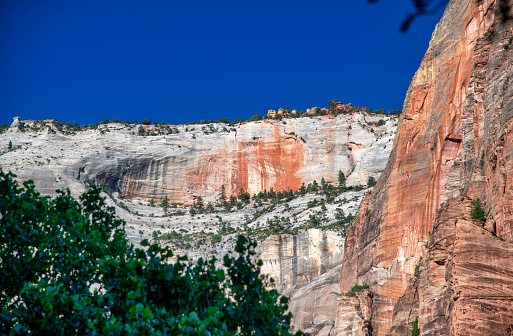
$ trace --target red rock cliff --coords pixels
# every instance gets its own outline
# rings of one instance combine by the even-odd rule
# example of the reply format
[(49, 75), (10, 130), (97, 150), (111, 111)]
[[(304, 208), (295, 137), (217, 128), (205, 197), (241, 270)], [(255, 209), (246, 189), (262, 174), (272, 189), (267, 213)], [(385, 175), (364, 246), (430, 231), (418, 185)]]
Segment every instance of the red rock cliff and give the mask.
[[(416, 318), (422, 335), (511, 335), (513, 328), (513, 102), (513, 58), (512, 0), (504, 1), (455, 0), (450, 2), (432, 37), (428, 50), (408, 90), (393, 149), (387, 167), (374, 190), (363, 202), (356, 220), (348, 231), (342, 275), (341, 291), (346, 292), (355, 284), (368, 283), (373, 294), (371, 328), (362, 323), (355, 329), (353, 320), (356, 313), (348, 314), (347, 300), (339, 303), (338, 334), (410, 335), (413, 322)], [(486, 223), (470, 220), (470, 198), (481, 198), (488, 216)]]

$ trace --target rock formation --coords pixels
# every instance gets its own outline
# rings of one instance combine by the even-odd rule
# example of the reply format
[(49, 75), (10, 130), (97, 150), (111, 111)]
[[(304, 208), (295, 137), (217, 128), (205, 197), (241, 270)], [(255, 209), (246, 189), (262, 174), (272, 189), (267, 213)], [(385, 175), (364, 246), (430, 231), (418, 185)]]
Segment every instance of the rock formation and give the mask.
[[(513, 1), (497, 1), (451, 0), (434, 32), (427, 52), (410, 85), (388, 165), (373, 191), (363, 201), (356, 219), (347, 234), (341, 277), (341, 292), (346, 292), (355, 284), (368, 283), (372, 294), (371, 329), (351, 328), (358, 313), (354, 303), (340, 300), (337, 323), (332, 335), (363, 335), (372, 330), (372, 335), (410, 335), (413, 324), (417, 319), (421, 335), (511, 335), (513, 328), (513, 208), (513, 19)], [(485, 223), (471, 219), (469, 202), (477, 197), (483, 201), (487, 218)]]
[[(190, 205), (196, 196), (201, 196), (207, 202), (216, 200), (224, 184), (227, 196), (238, 195), (241, 188), (251, 194), (272, 188), (276, 191), (299, 189), (303, 182), (307, 184), (324, 177), (326, 181), (336, 184), (339, 170), (345, 173), (348, 185), (365, 185), (369, 176), (377, 178), (385, 167), (392, 145), (397, 119), (391, 116), (363, 113), (332, 116), (249, 122), (232, 127), (222, 124), (175, 126), (178, 133), (154, 136), (138, 136), (138, 128), (143, 126), (127, 126), (120, 124), (101, 125), (97, 130), (81, 131), (71, 134), (62, 133), (50, 123), (37, 131), (33, 130), (33, 122), (23, 122), (16, 118), (11, 128), (0, 137), (0, 149), (7, 149), (10, 140), (16, 150), (2, 153), (0, 164), (5, 170), (12, 170), (23, 180), (33, 179), (42, 194), (52, 194), (56, 188), (68, 187), (77, 192), (83, 191), (82, 182), (93, 179), (128, 200), (147, 203), (151, 198), (158, 202), (167, 196), (170, 203)], [(144, 126), (149, 134), (153, 126)], [(384, 125), (377, 125), (380, 119), (386, 121)], [(25, 123), (27, 130), (21, 131)]]
[[(5, 135), (0, 136), (1, 166), (18, 174), (21, 179), (34, 179), (42, 192), (50, 194), (55, 188), (69, 186), (79, 192), (83, 181), (94, 178), (115, 193), (135, 202), (128, 206), (139, 209), (137, 203), (167, 196), (172, 203), (190, 204), (197, 195), (213, 202), (223, 184), (229, 196), (241, 188), (253, 194), (264, 189), (297, 189), (302, 184), (323, 178), (335, 184), (339, 169), (348, 175), (348, 184), (365, 184), (368, 176), (377, 177), (388, 162), (374, 189), (368, 192), (344, 238), (334, 233), (311, 230), (295, 235), (270, 236), (261, 246), (260, 257), (264, 262), (264, 273), (277, 279), (274, 286), (290, 297), (290, 309), (294, 314), (293, 327), (318, 335), (411, 335), (414, 326), (418, 326), (421, 335), (513, 335), (513, 0), (451, 0), (434, 32), (426, 54), (410, 85), (390, 156), (394, 120), (364, 113), (324, 117), (261, 121), (226, 129), (221, 125), (179, 127), (179, 134), (150, 137), (137, 136), (138, 130), (114, 125), (104, 126), (104, 130), (83, 132), (72, 136), (59, 133), (51, 127), (44, 133), (27, 132), (19, 119)], [(199, 219), (188, 215), (175, 224), (168, 218), (144, 218), (144, 225), (128, 228), (132, 235), (149, 235), (159, 227), (166, 232), (178, 227), (185, 232), (199, 232)], [(305, 218), (309, 212), (303, 200), (295, 200), (296, 204), (275, 209), (273, 215), (300, 208)], [(480, 198), (486, 215), (484, 221), (471, 215), (472, 201)], [(216, 232), (213, 216), (203, 217), (205, 231)], [(245, 220), (230, 213), (238, 227), (244, 226)], [(387, 119), (385, 126), (376, 127), (378, 118)], [(9, 140), (14, 147), (6, 152)], [(215, 253), (211, 249), (197, 253)]]
[(336, 318), (336, 309), (332, 309), (336, 304), (339, 296), (340, 266), (343, 259), (343, 235), (338, 232), (311, 229), (296, 235), (277, 235), (269, 237), (259, 247), (259, 259), (263, 261), (261, 272), (275, 281), (271, 285), (284, 295), (290, 298), (289, 309), (294, 316), (293, 323), (294, 329), (317, 334), (325, 332), (330, 330)]
[[(315, 334), (328, 334), (334, 327), (337, 316), (336, 305), (341, 296), (339, 292), (344, 239), (340, 226), (334, 231), (325, 231), (321, 228), (335, 223), (338, 210), (354, 216), (362, 199), (369, 190), (349, 191), (335, 197), (328, 203), (317, 203), (324, 195), (311, 193), (280, 204), (258, 217), (253, 216), (266, 206), (253, 202), (234, 212), (218, 212), (194, 215), (182, 207), (169, 209), (167, 215), (162, 208), (148, 206), (148, 200), (169, 196), (170, 203), (191, 202), (195, 195), (204, 196), (206, 201), (216, 198), (221, 185), (225, 185), (228, 196), (241, 188), (255, 193), (263, 189), (298, 189), (302, 182), (320, 181), (323, 176), (328, 183), (338, 184), (338, 171), (342, 170), (347, 175), (347, 185), (365, 184), (368, 176), (378, 177), (385, 168), (395, 129), (396, 117), (363, 113), (334, 116), (253, 122), (229, 129), (223, 124), (200, 126), (177, 126), (179, 133), (159, 136), (138, 136), (138, 128), (143, 127), (146, 134), (154, 132), (153, 126), (132, 127), (119, 124), (102, 125), (99, 129), (68, 134), (59, 129), (51, 119), (41, 122), (16, 120), (8, 132), (0, 136), (0, 148), (5, 148), (0, 158), (1, 167), (15, 172), (21, 180), (33, 179), (40, 192), (51, 195), (58, 188), (70, 188), (75, 195), (84, 190), (84, 181), (95, 180), (108, 187), (107, 204), (115, 207), (118, 216), (126, 221), (127, 238), (138, 247), (142, 239), (180, 235), (177, 240), (163, 238), (160, 242), (171, 245), (177, 255), (187, 254), (191, 260), (215, 255), (219, 260), (232, 249), (235, 232), (253, 232), (264, 227), (273, 219), (287, 218), (293, 228), (303, 227), (298, 235), (287, 234), (270, 236), (260, 244), (258, 257), (263, 261), (262, 274), (275, 280), (270, 286), (290, 297), (289, 309), (294, 314), (293, 327)], [(322, 221), (317, 229), (306, 229), (310, 216), (322, 212)], [(225, 224), (231, 229), (214, 243), (213, 238)], [(14, 143), (13, 148), (8, 149), (8, 141)], [(380, 119), (384, 119), (384, 125), (377, 124)], [(363, 309), (365, 316), (371, 309)]]

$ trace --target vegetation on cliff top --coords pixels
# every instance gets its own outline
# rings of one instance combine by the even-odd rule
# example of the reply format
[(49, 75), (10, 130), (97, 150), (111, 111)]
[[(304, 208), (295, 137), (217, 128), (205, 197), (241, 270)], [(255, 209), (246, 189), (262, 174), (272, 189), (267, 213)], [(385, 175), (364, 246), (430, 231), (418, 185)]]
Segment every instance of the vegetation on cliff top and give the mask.
[[(176, 125), (171, 125), (163, 121), (159, 122), (153, 122), (149, 119), (144, 119), (140, 121), (121, 120), (117, 118), (110, 120), (105, 118), (100, 122), (92, 124), (79, 125), (78, 123), (65, 121), (59, 122), (57, 118), (52, 119), (46, 119), (34, 120), (30, 125), (26, 125), (22, 121), (20, 127), (23, 129), (40, 130), (51, 125), (66, 134), (72, 134), (79, 131), (91, 129), (98, 129), (102, 131), (109, 131), (101, 125), (113, 123), (120, 123), (126, 126), (131, 126), (142, 125), (136, 133), (141, 136), (147, 136), (180, 133)], [(280, 109), (284, 113), (273, 116), (267, 115), (262, 116), (257, 113), (248, 118), (247, 120), (239, 116), (234, 120), (230, 121), (228, 118), (204, 119), (197, 121), (184, 121), (182, 125), (208, 125), (216, 123), (232, 126), (246, 122), (258, 121), (262, 119), (272, 119), (281, 120), (285, 117), (294, 118), (322, 116), (327, 114), (334, 115), (345, 114), (363, 111), (369, 113), (388, 115), (398, 115), (403, 111), (399, 110), (392, 110), (386, 111), (382, 109), (373, 110), (369, 108), (360, 108), (349, 104), (344, 106), (344, 108), (337, 108), (338, 101), (336, 99), (328, 101), (328, 108), (321, 108), (317, 107), (307, 114), (304, 111), (292, 110), (287, 106)], [(4, 123), (0, 124), (0, 134), (6, 131), (11, 126)], [(147, 131), (144, 126), (152, 126), (155, 128)], [(383, 126), (385, 122), (381, 119), (377, 126)], [(210, 130), (204, 129), (207, 134)], [(226, 127), (224, 131), (229, 131)]]
[(225, 271), (215, 268), (215, 259), (200, 260), (195, 264), (189, 263), (186, 257), (179, 257), (173, 265), (165, 262), (174, 255), (169, 249), (143, 243), (147, 250), (134, 249), (125, 238), (123, 221), (116, 217), (112, 208), (107, 208), (98, 188), (93, 186), (80, 197), (80, 202), (72, 198), (68, 191), (61, 191), (55, 199), (40, 196), (31, 181), (24, 183), (24, 188), (20, 188), (11, 173), (5, 174), (0, 169), (0, 244), (0, 334), (25, 335), (71, 335), (75, 334), (104, 335), (289, 335), (291, 313), (285, 314), (288, 299), (279, 296), (275, 290), (267, 291), (260, 276), (259, 264), (250, 262), (256, 244), (241, 236), (236, 243), (236, 257), (224, 256)]

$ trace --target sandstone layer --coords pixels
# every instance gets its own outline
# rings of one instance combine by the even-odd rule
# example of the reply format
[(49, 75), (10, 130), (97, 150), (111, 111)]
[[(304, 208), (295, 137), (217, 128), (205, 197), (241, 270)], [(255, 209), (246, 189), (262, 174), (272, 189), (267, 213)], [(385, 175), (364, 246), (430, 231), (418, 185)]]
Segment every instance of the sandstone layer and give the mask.
[[(355, 312), (350, 303), (340, 304), (336, 330), (331, 334), (346, 335), (363, 335), (371, 331), (373, 335), (409, 335), (415, 318), (422, 335), (510, 335), (513, 312), (513, 299), (511, 295), (513, 239), (513, 56), (512, 1), (495, 1), (453, 0), (448, 4), (443, 17), (434, 32), (427, 52), (410, 85), (388, 165), (373, 191), (362, 203), (358, 216), (348, 231), (341, 275), (341, 292), (346, 292), (355, 284), (368, 283), (373, 294), (371, 329), (349, 329)], [(472, 198), (482, 199), (488, 218), (482, 227), (469, 219), (468, 201)], [(444, 203), (448, 206), (442, 209), (437, 220), (437, 214)]]
[[(68, 187), (77, 193), (83, 191), (83, 181), (95, 180), (128, 200), (146, 203), (153, 199), (158, 202), (167, 196), (170, 203), (190, 205), (196, 197), (200, 196), (206, 201), (215, 201), (224, 185), (227, 196), (238, 195), (241, 188), (251, 194), (272, 188), (276, 191), (289, 189), (296, 190), (304, 183), (319, 182), (324, 177), (327, 182), (337, 184), (338, 172), (343, 171), (346, 176), (348, 185), (365, 185), (369, 176), (377, 178), (385, 167), (392, 145), (397, 119), (391, 116), (361, 113), (332, 116), (263, 121), (243, 123), (233, 127), (223, 124), (175, 126), (179, 133), (154, 136), (138, 136), (138, 127), (113, 124), (102, 125), (98, 130), (80, 131), (74, 134), (65, 134), (49, 127), (35, 132), (23, 127), (24, 122), (17, 119), (5, 134), (0, 135), (0, 167), (15, 172), (21, 180), (33, 179), (41, 193), (52, 194), (56, 188)], [(378, 126), (379, 119), (386, 121), (384, 125)], [(8, 151), (9, 141), (13, 147)]]

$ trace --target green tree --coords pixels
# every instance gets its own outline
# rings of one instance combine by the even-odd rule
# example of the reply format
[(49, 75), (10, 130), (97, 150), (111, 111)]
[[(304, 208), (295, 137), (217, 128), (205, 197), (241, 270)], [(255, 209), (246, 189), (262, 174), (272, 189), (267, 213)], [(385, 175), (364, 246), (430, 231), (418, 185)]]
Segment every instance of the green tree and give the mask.
[(103, 118), (103, 122), (102, 120), (103, 124), (109, 124), (110, 122), (107, 118)]
[(221, 203), (225, 201), (226, 199), (226, 194), (225, 187), (226, 186), (222, 185), (219, 193), (219, 202)]
[(420, 330), (418, 326), (418, 318), (416, 318), (413, 323), (412, 329), (412, 333), (410, 334), (413, 336), (420, 336)]
[(376, 182), (375, 178), (371, 176), (369, 176), (367, 182), (367, 187), (370, 188), (375, 186)]
[(141, 122), (141, 124), (145, 125), (149, 125), (151, 124), (151, 120), (149, 119), (143, 119)]
[(215, 258), (189, 263), (186, 257), (179, 257), (174, 264), (166, 263), (173, 255), (169, 249), (156, 245), (149, 246), (146, 239), (141, 243), (147, 250), (135, 249), (127, 242), (124, 232), (124, 222), (115, 216), (114, 209), (106, 207), (100, 188), (93, 186), (76, 201), (68, 192), (61, 191), (54, 199), (43, 197), (35, 191), (33, 181), (25, 182), (22, 189), (14, 180), (14, 175), (0, 171), (0, 282), (0, 334), (23, 335), (265, 335), (289, 335), (290, 313), (286, 314), (287, 298), (279, 296), (275, 290), (267, 291), (260, 275), (259, 263), (252, 263), (256, 244), (241, 236), (237, 241), (234, 256), (224, 256), (224, 270), (215, 267)]
[(155, 207), (155, 201), (152, 199), (151, 198), (149, 204), (151, 207)]
[(340, 170), (339, 169), (338, 176), (339, 188), (345, 188), (346, 186), (346, 177), (344, 173)]
[(165, 196), (163, 200), (162, 200), (160, 205), (163, 209), (166, 216), (167, 214), (167, 213), (169, 206), (169, 201), (167, 196)]
[(10, 152), (13, 148), (12, 141), (9, 141), (8, 148), (8, 149)]
[(336, 111), (336, 107), (338, 103), (339, 102), (335, 99), (328, 101), (327, 106), (329, 110), (331, 113), (335, 113)]
[(255, 114), (248, 119), (248, 121), (256, 121), (261, 120), (261, 115), (257, 113)]
[(486, 218), (484, 210), (480, 199), (478, 197), (477, 199), (473, 199), (471, 202), (471, 209), (470, 216), (474, 219), (482, 221), (486, 221)]

